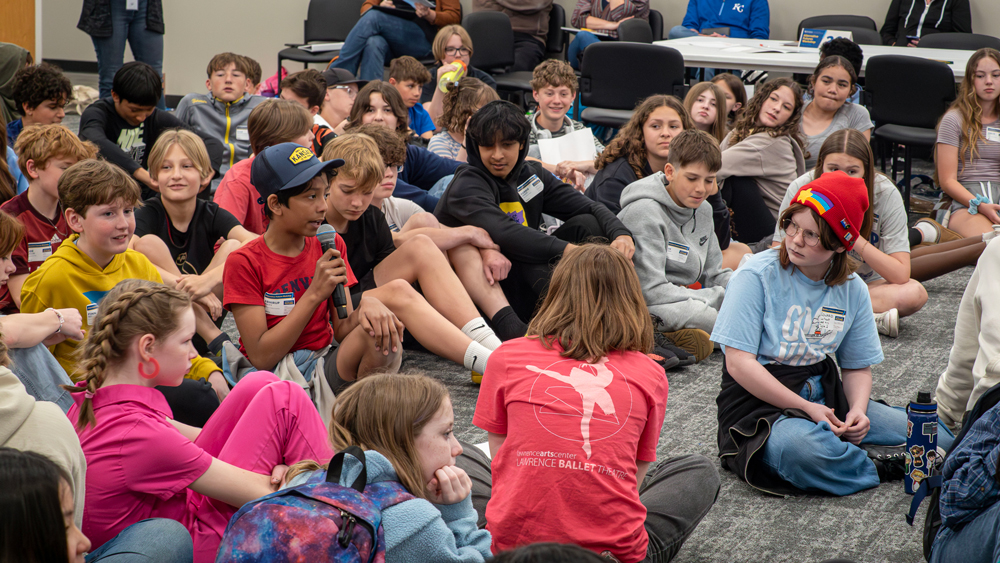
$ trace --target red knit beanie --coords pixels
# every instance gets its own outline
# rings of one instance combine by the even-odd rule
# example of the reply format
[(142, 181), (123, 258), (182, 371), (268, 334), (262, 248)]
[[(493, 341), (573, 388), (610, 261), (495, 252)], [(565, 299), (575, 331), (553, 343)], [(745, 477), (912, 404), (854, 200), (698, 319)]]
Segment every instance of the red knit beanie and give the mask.
[(869, 205), (867, 186), (862, 178), (854, 178), (841, 171), (825, 173), (799, 190), (791, 203), (799, 203), (811, 208), (832, 228), (846, 250), (851, 250), (860, 237), (859, 229), (863, 222), (865, 212)]

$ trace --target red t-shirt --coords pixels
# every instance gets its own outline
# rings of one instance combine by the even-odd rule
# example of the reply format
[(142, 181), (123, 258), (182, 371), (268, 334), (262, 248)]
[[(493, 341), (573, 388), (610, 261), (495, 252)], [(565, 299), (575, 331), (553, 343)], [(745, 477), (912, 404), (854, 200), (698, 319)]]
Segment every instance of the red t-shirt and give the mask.
[[(304, 249), (298, 256), (290, 257), (277, 254), (269, 249), (263, 237), (259, 237), (232, 253), (226, 260), (223, 279), (224, 295), (223, 305), (231, 310), (231, 304), (245, 304), (265, 307), (267, 327), (271, 329), (284, 319), (308, 288), (313, 278), (317, 262), (324, 253), (316, 237), (306, 237)], [(330, 320), (328, 301), (324, 301), (314, 312), (291, 350), (318, 350), (330, 344), (333, 336)], [(335, 239), (335, 247), (346, 261), (346, 246), (338, 233)], [(349, 264), (347, 265), (348, 288), (357, 283)], [(245, 352), (241, 338), (241, 350)]]
[(638, 562), (645, 559), (648, 539), (644, 526), (646, 511), (639, 498), (636, 479), (636, 460), (655, 462), (669, 385), (662, 369), (644, 354), (633, 352), (608, 354), (604, 364), (591, 364), (561, 357), (559, 344), (547, 351), (537, 339), (521, 338), (509, 341), (492, 353), (483, 380), (473, 420), (475, 426), (507, 437), (492, 461), (492, 495), (485, 511), (494, 553), (535, 542), (575, 543), (596, 552), (609, 550), (624, 563)]
[(263, 234), (267, 227), (269, 221), (264, 213), (264, 206), (257, 201), (261, 196), (251, 182), (251, 165), (254, 157), (252, 156), (233, 165), (226, 173), (216, 189), (213, 200), (218, 205), (235, 216), (248, 231), (257, 234)]
[[(12, 252), (11, 257), (16, 269), (11, 275), (24, 275), (35, 271), (43, 261), (54, 253), (64, 239), (73, 233), (66, 222), (61, 203), (57, 208), (57, 217), (55, 221), (50, 220), (36, 210), (29, 201), (27, 192), (23, 192), (1, 205), (0, 209), (18, 219), (25, 229), (25, 235)], [(18, 312), (6, 284), (0, 290), (0, 310), (7, 314)]]

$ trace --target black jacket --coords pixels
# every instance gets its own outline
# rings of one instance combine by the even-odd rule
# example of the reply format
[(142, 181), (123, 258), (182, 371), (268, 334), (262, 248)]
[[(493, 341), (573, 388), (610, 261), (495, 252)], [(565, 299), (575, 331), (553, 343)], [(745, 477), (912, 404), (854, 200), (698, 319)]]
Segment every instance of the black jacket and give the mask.
[[(111, 0), (84, 0), (80, 18), (77, 27), (92, 37), (104, 38), (112, 36), (113, 31), (111, 17)], [(146, 29), (151, 32), (161, 34), (165, 33), (162, 5), (162, 0), (147, 0), (146, 17)]]
[[(585, 192), (587, 197), (606, 206), (611, 212), (617, 214), (622, 210), (620, 202), (621, 194), (625, 187), (639, 179), (629, 163), (627, 158), (623, 156), (616, 159), (597, 172), (591, 184)], [(652, 175), (653, 171), (647, 162), (644, 167), (643, 173), (645, 177)]]
[(880, 31), (884, 44), (891, 45), (906, 46), (909, 41), (906, 36), (915, 36), (923, 13), (926, 5), (927, 13), (924, 17), (920, 36), (941, 32), (951, 32), (972, 33), (970, 0), (932, 0), (931, 6), (927, 6), (924, 0), (892, 0), (890, 4), (884, 24)]
[[(509, 175), (503, 179), (493, 176), (481, 160), (476, 142), (467, 135), (468, 164), (459, 167), (451, 183), (435, 209), (435, 215), (442, 224), (451, 227), (474, 225), (486, 230), (505, 256), (513, 262), (543, 264), (562, 254), (568, 242), (541, 232), (539, 228), (543, 212), (564, 221), (581, 214), (594, 214), (608, 240), (612, 240), (621, 235), (631, 236), (630, 231), (604, 206), (591, 200), (544, 169), (539, 162), (525, 161), (528, 149), (527, 138), (518, 156), (518, 161)], [(544, 187), (541, 193), (527, 201), (520, 199), (517, 189), (534, 175), (540, 179)]]

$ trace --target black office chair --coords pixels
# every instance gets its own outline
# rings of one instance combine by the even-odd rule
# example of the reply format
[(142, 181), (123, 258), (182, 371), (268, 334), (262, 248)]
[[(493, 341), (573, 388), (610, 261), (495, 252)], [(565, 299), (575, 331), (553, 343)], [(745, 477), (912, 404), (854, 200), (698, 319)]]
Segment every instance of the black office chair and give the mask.
[(806, 18), (799, 23), (796, 35), (796, 41), (800, 35), (803, 28), (818, 29), (844, 29), (840, 26), (845, 26), (863, 28), (877, 31), (877, 25), (875, 21), (869, 17), (856, 15), (824, 15)]
[(654, 37), (649, 22), (642, 19), (634, 18), (620, 23), (617, 30), (618, 36), (618, 40), (624, 42), (643, 43), (648, 44), (652, 43)]
[(968, 33), (934, 33), (921, 37), (917, 47), (924, 48), (967, 50), (974, 51), (983, 48), (991, 48), (1000, 50), (1000, 38), (987, 35)]
[[(580, 116), (583, 121), (591, 124), (619, 128), (630, 119), (634, 109), (640, 101), (653, 94), (671, 94), (683, 99), (686, 88), (684, 84), (684, 60), (679, 51), (668, 47), (618, 41), (593, 44), (585, 50), (581, 66), (580, 93), (575, 114)], [(581, 103), (587, 107), (581, 113), (578, 108)], [(655, 73), (648, 70), (656, 69)]]
[(278, 65), (279, 73), (284, 60), (300, 62), (307, 68), (310, 63), (328, 63), (338, 54), (339, 50), (311, 52), (297, 48), (312, 43), (336, 42), (344, 41), (361, 16), (360, 11), (362, 0), (310, 0), (307, 13), (307, 18), (304, 22), (304, 43), (286, 43), (287, 47), (278, 53)]
[(818, 29), (842, 31), (848, 31), (852, 33), (852, 40), (859, 45), (883, 45), (882, 38), (878, 31), (862, 27), (846, 26), (825, 26), (811, 29)]
[[(936, 124), (956, 96), (954, 76), (950, 67), (944, 63), (917, 57), (898, 55), (880, 55), (869, 58), (866, 65), (866, 82), (865, 91), (871, 102), (869, 109), (876, 126), (873, 138), (891, 145), (892, 179), (895, 184), (898, 170), (897, 148), (902, 144), (904, 163), (902, 188), (905, 208), (909, 211), (912, 152), (913, 147), (933, 148), (936, 141)], [(912, 88), (912, 78), (920, 76), (920, 88)], [(881, 170), (885, 171), (885, 162), (883, 157)]]
[(656, 10), (649, 10), (648, 17), (648, 21), (652, 30), (653, 41), (658, 41), (664, 39), (663, 32), (664, 26), (662, 14)]

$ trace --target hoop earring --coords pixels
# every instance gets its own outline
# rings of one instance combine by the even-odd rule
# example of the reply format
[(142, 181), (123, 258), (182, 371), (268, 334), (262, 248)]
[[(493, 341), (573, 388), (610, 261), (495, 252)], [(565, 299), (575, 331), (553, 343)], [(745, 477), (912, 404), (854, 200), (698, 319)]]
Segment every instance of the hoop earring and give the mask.
[(153, 373), (147, 373), (144, 368), (144, 362), (140, 360), (138, 364), (138, 369), (140, 376), (146, 379), (152, 379), (158, 376), (160, 370), (160, 366), (158, 362), (155, 358), (149, 358), (153, 365)]

